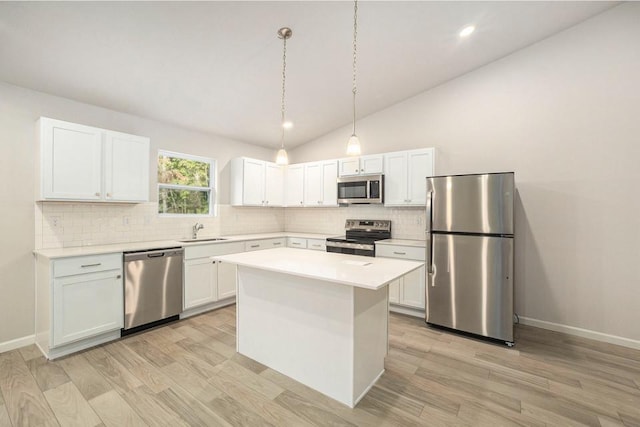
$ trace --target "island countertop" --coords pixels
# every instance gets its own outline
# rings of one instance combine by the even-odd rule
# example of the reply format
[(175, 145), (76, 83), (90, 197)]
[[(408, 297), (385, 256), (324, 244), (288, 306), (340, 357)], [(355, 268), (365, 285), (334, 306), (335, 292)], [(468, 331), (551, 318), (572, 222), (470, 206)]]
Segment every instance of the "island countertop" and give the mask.
[(219, 260), (243, 266), (315, 279), (323, 280), (350, 286), (375, 290), (379, 289), (402, 276), (423, 266), (422, 262), (385, 258), (380, 258), (286, 248), (278, 248), (265, 250), (232, 254), (215, 257)]

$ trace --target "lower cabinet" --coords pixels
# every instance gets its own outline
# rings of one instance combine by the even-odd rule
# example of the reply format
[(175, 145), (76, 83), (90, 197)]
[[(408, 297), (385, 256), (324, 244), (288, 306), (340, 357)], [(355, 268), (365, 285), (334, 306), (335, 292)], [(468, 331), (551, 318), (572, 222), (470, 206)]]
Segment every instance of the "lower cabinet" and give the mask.
[(214, 260), (215, 256), (244, 252), (245, 246), (243, 242), (233, 242), (231, 243), (219, 243), (207, 245), (190, 246), (185, 248), (184, 273), (184, 288), (183, 309), (187, 310), (213, 303), (236, 295), (236, 288), (235, 265)]
[(36, 261), (36, 342), (47, 358), (51, 359), (119, 337), (119, 333), (124, 321), (122, 253), (53, 259), (38, 256)]
[[(390, 303), (423, 311), (425, 308), (425, 287), (426, 271), (424, 265), (420, 268), (413, 271), (393, 282), (389, 286), (389, 299)], [(411, 246), (389, 245), (378, 244), (376, 247), (376, 257), (382, 257), (421, 261), (425, 261), (425, 249), (420, 247)]]

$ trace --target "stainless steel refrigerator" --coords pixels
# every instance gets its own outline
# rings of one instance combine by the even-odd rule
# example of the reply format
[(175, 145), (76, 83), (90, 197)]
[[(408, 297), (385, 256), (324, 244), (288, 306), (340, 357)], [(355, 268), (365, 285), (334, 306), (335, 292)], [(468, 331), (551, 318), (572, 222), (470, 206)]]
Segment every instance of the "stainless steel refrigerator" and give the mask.
[(426, 323), (431, 324), (505, 341), (509, 345), (513, 345), (513, 297), (514, 207), (514, 173), (500, 173), (427, 177), (426, 236)]

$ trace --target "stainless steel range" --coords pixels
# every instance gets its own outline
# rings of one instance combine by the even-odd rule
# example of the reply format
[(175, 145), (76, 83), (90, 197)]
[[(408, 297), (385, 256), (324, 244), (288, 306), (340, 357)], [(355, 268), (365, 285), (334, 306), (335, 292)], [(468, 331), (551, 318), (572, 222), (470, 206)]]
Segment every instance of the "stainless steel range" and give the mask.
[(391, 238), (391, 220), (364, 220), (348, 219), (345, 224), (346, 236), (332, 237), (326, 239), (326, 248), (327, 252), (350, 254), (375, 257), (375, 241), (387, 239)]

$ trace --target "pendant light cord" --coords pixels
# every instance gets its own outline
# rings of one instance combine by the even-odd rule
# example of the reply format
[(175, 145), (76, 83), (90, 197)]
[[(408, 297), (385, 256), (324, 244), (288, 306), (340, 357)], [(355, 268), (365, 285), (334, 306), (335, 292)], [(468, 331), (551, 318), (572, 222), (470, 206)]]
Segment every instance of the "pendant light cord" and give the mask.
[(281, 148), (284, 149), (284, 137), (285, 131), (284, 127), (285, 119), (285, 92), (286, 70), (286, 52), (287, 38), (286, 35), (283, 39), (283, 57), (282, 80), (282, 87), (281, 110)]
[(353, 104), (353, 135), (357, 134), (356, 133), (355, 122), (356, 124), (356, 95), (357, 91), (356, 80), (356, 69), (357, 47), (357, 23), (358, 1), (356, 0), (354, 2), (354, 14), (353, 37), (353, 78), (352, 82)]

